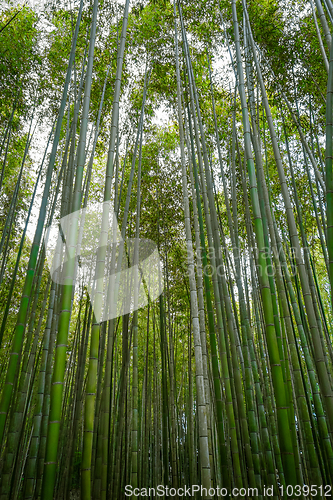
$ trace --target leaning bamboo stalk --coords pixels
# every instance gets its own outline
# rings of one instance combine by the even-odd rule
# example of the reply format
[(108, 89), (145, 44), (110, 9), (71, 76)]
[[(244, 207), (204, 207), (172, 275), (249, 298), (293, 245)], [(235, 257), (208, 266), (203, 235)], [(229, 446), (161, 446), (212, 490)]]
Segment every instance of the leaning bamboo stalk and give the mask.
[[(226, 401), (226, 410), (231, 441), (231, 451), (233, 459), (233, 478), (236, 485), (242, 486), (242, 478), (239, 443), (237, 441), (238, 430), (237, 429), (237, 422), (236, 405), (234, 396), (232, 372), (231, 366), (229, 366), (229, 352), (227, 345), (225, 332), (226, 328), (220, 300), (220, 292), (217, 280), (216, 272), (214, 272), (212, 277), (215, 303), (216, 307), (218, 327), (220, 335), (218, 337), (222, 370), (223, 382), (225, 387)], [(204, 277), (209, 329), (210, 335), (210, 346), (212, 358), (212, 363), (214, 383), (215, 401), (218, 414), (217, 420), (219, 441), (222, 454), (220, 459), (224, 462), (223, 469), (223, 474), (226, 486), (229, 484), (229, 478), (226, 477), (227, 467), (225, 462), (226, 458), (226, 454), (224, 448), (224, 441), (222, 409), (221, 382), (219, 373), (215, 330), (213, 312), (211, 301), (211, 293), (209, 279), (205, 272)], [(190, 113), (189, 116), (189, 124), (193, 157), (192, 162), (194, 176), (196, 188), (197, 204), (198, 207), (203, 266), (206, 267), (208, 262), (205, 247), (205, 237), (203, 227), (203, 217), (201, 213), (201, 206), (199, 184), (199, 178), (195, 161), (193, 141), (191, 126)], [(213, 241), (207, 196), (205, 194), (206, 187), (204, 179), (201, 181), (206, 220), (207, 234), (209, 247), (213, 249)], [(216, 261), (214, 253), (210, 261), (214, 269), (216, 269)], [(199, 166), (202, 162), (200, 150), (198, 149)], [(196, 139), (198, 136), (196, 121), (193, 122), (196, 130)], [(203, 171), (201, 165), (200, 171), (201, 175)]]
[[(88, 166), (87, 168), (85, 184), (85, 190), (84, 197), (82, 192), (83, 203), (83, 207), (87, 207), (89, 189), (91, 178), (92, 169), (94, 156), (98, 137), (100, 130), (100, 123), (103, 107), (105, 92), (110, 69), (110, 65), (109, 64), (106, 74), (102, 90), (102, 94), (98, 112), (92, 149)], [(81, 403), (80, 398), (76, 398), (78, 399), (78, 403), (76, 404), (74, 421), (76, 422), (78, 420)], [(98, 371), (98, 382), (97, 387), (101, 386), (102, 372), (100, 365), (97, 371)], [(74, 428), (74, 435), (72, 438), (72, 447), (76, 440), (77, 430), (78, 430), (77, 425)], [(79, 378), (76, 378), (80, 388), (82, 385), (82, 378), (83, 374), (81, 368), (81, 374), (80, 376), (81, 382), (79, 382)], [(83, 225), (82, 223), (80, 229), (79, 241), (80, 243), (83, 229)], [(101, 346), (99, 342), (99, 365), (100, 363)], [(102, 338), (105, 345), (105, 328), (103, 332)], [(96, 411), (95, 412), (95, 416), (99, 415), (99, 411)], [(69, 469), (71, 469), (73, 465), (69, 465)], [(70, 485), (70, 481), (68, 481), (68, 488)], [(98, 409), (99, 410), (99, 405), (97, 405)], [(72, 454), (70, 452), (70, 457)], [(97, 397), (97, 401), (99, 400)]]
[(253, 389), (253, 380), (252, 367), (250, 363), (250, 357), (248, 347), (248, 341), (249, 323), (246, 312), (242, 283), (240, 277), (240, 269), (239, 248), (235, 238), (235, 232), (237, 235), (237, 219), (235, 229), (232, 223), (229, 201), (223, 168), (221, 151), (218, 131), (212, 82), (212, 78), (208, 54), (207, 54), (212, 100), (212, 109), (214, 118), (216, 141), (218, 149), (218, 154), (223, 184), (230, 233), (236, 268), (236, 278), (238, 289), (240, 305), (240, 311), (242, 327), (241, 329), (242, 335), (242, 350), (244, 359), (245, 371), (246, 371), (244, 379), (245, 391), (250, 434), (251, 438), (251, 446), (256, 477), (256, 483), (261, 492), (261, 488), (259, 456), (258, 437), (259, 433), (258, 424), (254, 409), (255, 407)]
[[(112, 111), (112, 118), (111, 133), (108, 156), (106, 174), (104, 193), (104, 201), (110, 201), (111, 197), (111, 187), (113, 171), (113, 160), (118, 127), (120, 87), (125, 46), (128, 18), (129, 0), (126, 0), (124, 11), (122, 30), (120, 44), (118, 50), (117, 62), (116, 79)], [(112, 347), (113, 321), (112, 319), (109, 331), (107, 351), (107, 357), (105, 373), (105, 379), (107, 385), (111, 378), (111, 357)], [(102, 478), (101, 490), (102, 492), (102, 498), (105, 498), (106, 493), (106, 489), (107, 471), (106, 473), (108, 449), (107, 439), (103, 438), (103, 449)], [(104, 428), (104, 433), (108, 433), (109, 423), (105, 420), (109, 418), (107, 409), (110, 404), (105, 400), (104, 405), (105, 410), (101, 416)], [(103, 398), (109, 399), (109, 395), (107, 390)]]
[(3, 181), (4, 174), (6, 165), (8, 152), (10, 141), (11, 135), (13, 128), (12, 123), (13, 125), (13, 120), (17, 104), (18, 96), (19, 95), (17, 95), (9, 120), (9, 121), (4, 134), (0, 149), (0, 156), (1, 158), (3, 148), (7, 138), (7, 140), (2, 167), (0, 177), (0, 192), (1, 192)]
[(71, 51), (61, 104), (59, 112), (50, 160), (47, 172), (40, 211), (29, 260), (27, 273), (23, 289), (19, 312), (12, 345), (12, 353), (8, 367), (5, 386), (2, 395), (0, 406), (0, 443), (2, 443), (6, 419), (10, 404), (13, 390), (13, 383), (16, 375), (19, 356), (22, 347), (28, 306), (36, 264), (44, 223), (46, 214), (46, 210), (57, 148), (59, 140), (63, 117), (65, 108), (67, 92), (69, 84), (72, 66), (74, 58), (83, 5), (81, 0), (74, 37), (73, 38)]
[(327, 72), (328, 74), (329, 70), (329, 64), (324, 46), (318, 24), (314, 7), (313, 2), (314, 1), (310, 0), (312, 12), (316, 30), (319, 45), (321, 54), (322, 54), (324, 65)]
[(330, 430), (331, 434), (333, 430), (333, 395), (324, 359), (324, 354), (321, 342), (309, 285), (309, 281), (302, 256), (297, 229), (286, 180), (275, 132), (269, 105), (265, 88), (261, 74), (261, 70), (257, 58), (248, 16), (246, 9), (245, 11), (249, 32), (249, 37), (256, 66), (264, 104), (270, 131), (274, 154), (278, 170), (282, 192), (286, 209), (288, 223), (290, 230), (292, 243), (295, 250), (295, 256), (301, 282), (304, 299), (313, 340), (316, 365), (321, 390), (324, 397)]
[(21, 182), (25, 164), (31, 144), (32, 139), (37, 125), (37, 121), (34, 128), (32, 131), (32, 127), (34, 116), (33, 114), (30, 123), (29, 130), (27, 135), (25, 147), (20, 169), (19, 173), (11, 199), (11, 201), (1, 239), (0, 244), (0, 254), (3, 253), (2, 265), (0, 272), (0, 284), (2, 283), (5, 271), (8, 255), (8, 251), (12, 229), (15, 219), (16, 212), (17, 208), (19, 191), (21, 187)]
[(49, 300), (47, 320), (43, 340), (43, 349), (39, 376), (37, 398), (37, 403), (34, 412), (33, 432), (29, 450), (29, 455), (26, 469), (25, 500), (27, 500), (33, 497), (35, 486), (35, 477), (37, 469), (37, 464), (38, 450), (40, 442), (40, 438), (42, 418), (42, 413), (45, 389), (45, 384), (47, 364), (49, 350), (51, 345), (50, 342), (50, 332), (55, 300), (55, 284), (53, 281), (51, 288)]
[(277, 228), (275, 220), (273, 220), (274, 224), (275, 235), (278, 247), (278, 252), (287, 285), (287, 289), (290, 299), (295, 318), (308, 373), (308, 375), (312, 392), (315, 411), (317, 418), (319, 434), (323, 444), (327, 458), (330, 471), (332, 475), (332, 460), (333, 456), (332, 447), (328, 430), (327, 424), (316, 373), (312, 357), (310, 348), (307, 341), (299, 308), (297, 302), (292, 284), (290, 275), (280, 237)]
[[(39, 266), (39, 273), (38, 284), (34, 294), (34, 300), (30, 317), (27, 339), (18, 388), (18, 393), (15, 404), (15, 411), (12, 416), (10, 421), (8, 433), (13, 435), (8, 438), (17, 453), (15, 454), (7, 450), (9, 457), (15, 458), (17, 464), (19, 445), (20, 440), (22, 437), (22, 429), (25, 425), (23, 420), (29, 391), (30, 377), (32, 372), (34, 361), (34, 354), (36, 354), (37, 343), (47, 297), (48, 291), (44, 291), (44, 300), (41, 312), (38, 326), (36, 330), (33, 347), (29, 356), (29, 350), (31, 343), (35, 316), (43, 267), (43, 259)], [(14, 272), (9, 298), (10, 299), (13, 288), (23, 246), (28, 223), (37, 188), (38, 183), (42, 169), (47, 150), (46, 148), (44, 156), (36, 182), (34, 191), (30, 205), (24, 231), (22, 236)], [(6, 462), (6, 466), (3, 471), (3, 479), (6, 475), (10, 477), (13, 472), (12, 463)], [(5, 329), (6, 315), (9, 309), (9, 301), (8, 301), (1, 328), (1, 332)], [(52, 130), (49, 136), (49, 142), (52, 134)], [(9, 471), (8, 467), (12, 468)], [(9, 484), (8, 478), (7, 483)]]
[[(82, 499), (89, 500), (91, 496), (91, 469), (94, 419), (93, 416), (95, 412), (95, 403), (97, 387), (97, 381), (100, 335), (100, 325), (95, 315), (101, 308), (102, 293), (97, 294), (97, 301), (95, 294), (94, 305), (94, 311), (95, 311), (91, 334), (89, 364), (88, 368), (86, 394), (85, 401), (85, 430), (83, 442), (82, 467), (82, 474), (81, 478), (82, 482)], [(103, 205), (102, 224), (99, 245), (96, 268), (96, 275), (99, 279), (104, 270), (106, 245), (105, 236), (105, 229), (109, 220), (109, 211), (105, 210)], [(88, 173), (86, 189), (85, 204), (86, 202), (90, 181), (93, 159), (99, 131), (99, 125), (102, 109), (106, 84), (108, 76), (109, 68), (108, 69), (103, 88), (101, 101), (98, 114), (92, 152), (88, 167)], [(101, 251), (105, 255), (100, 255)], [(101, 245), (104, 248), (100, 249)]]
[[(242, 471), (241, 473), (242, 462), (240, 459), (240, 448), (237, 439), (238, 432), (237, 427), (235, 392), (233, 385), (232, 370), (230, 365), (229, 353), (227, 348), (225, 319), (223, 315), (223, 309), (221, 306), (220, 291), (216, 272), (213, 272), (212, 278), (217, 315), (217, 320), (219, 332), (218, 340), (220, 345), (220, 351), (224, 382), (226, 390), (227, 405), (226, 408), (228, 416), (229, 430), (231, 438), (231, 447), (233, 459), (234, 475), (234, 479), (237, 486), (242, 487)], [(184, 28), (183, 29), (185, 44), (185, 52), (188, 69), (189, 79), (189, 85), (195, 135), (199, 165), (204, 206), (206, 221), (208, 242), (210, 249), (214, 249), (211, 256), (211, 265), (215, 271), (217, 267), (216, 256), (219, 253), (214, 246), (213, 234), (206, 190), (206, 182), (203, 176), (203, 162), (201, 153), (198, 126), (195, 113), (194, 104), (194, 90), (193, 79), (190, 68), (190, 64)], [(217, 360), (215, 333), (211, 323), (210, 333), (212, 357)], [(193, 151), (192, 153), (193, 159), (192, 164), (197, 185), (199, 185), (197, 169)], [(219, 437), (221, 445), (221, 450), (223, 450), (223, 436), (220, 417), (219, 418)], [(216, 385), (216, 402), (218, 403), (221, 399), (219, 394), (218, 385)], [(188, 110), (189, 122), (189, 127), (192, 145), (192, 129), (190, 115)], [(214, 377), (217, 381), (219, 377), (218, 372), (215, 371), (218, 365), (216, 363)], [(203, 258), (205, 258), (205, 253), (203, 253)], [(205, 294), (207, 299), (209, 294)], [(198, 211), (200, 206), (198, 202)], [(206, 286), (209, 286), (207, 281)]]
[[(283, 319), (285, 324), (288, 341), (288, 345), (290, 352), (290, 359), (294, 384), (295, 395), (299, 412), (301, 416), (301, 427), (304, 440), (306, 444), (305, 452), (309, 458), (311, 479), (313, 484), (322, 484), (322, 480), (312, 434), (311, 422), (306, 401), (305, 390), (302, 379), (298, 354), (292, 326), (292, 322), (289, 311), (287, 298), (283, 282), (276, 241), (271, 210), (266, 182), (264, 175), (262, 161), (258, 145), (255, 120), (253, 118), (254, 141), (257, 152), (258, 186), (262, 190), (265, 208), (264, 209), (266, 214), (271, 241), (272, 250), (276, 276), (276, 282), (283, 313)], [(295, 420), (293, 414), (291, 420)], [(280, 325), (284, 326), (283, 320)], [(287, 369), (290, 369), (286, 363)]]
[[(124, 241), (128, 221), (129, 207), (133, 182), (138, 145), (143, 125), (144, 109), (146, 98), (149, 75), (146, 75), (140, 119), (133, 154), (129, 180), (127, 188), (127, 192), (122, 224), (121, 231), (121, 241), (117, 263), (111, 261), (111, 269), (114, 269), (116, 264), (120, 270), (123, 257), (124, 247), (123, 239)], [(103, 433), (103, 447), (102, 482), (102, 498), (106, 491), (108, 459), (107, 456), (107, 451), (109, 428), (111, 424), (110, 419), (110, 407), (106, 403), (108, 396), (104, 393), (105, 400), (104, 398)], [(117, 305), (119, 286), (119, 272), (113, 288), (111, 285), (111, 280), (107, 292), (107, 304), (111, 304), (111, 310), (114, 315)], [(105, 377), (105, 384), (110, 382), (108, 382), (110, 375), (106, 370)], [(115, 255), (112, 251), (112, 259), (115, 260)]]
[(256, 48), (258, 52), (266, 63), (268, 68), (273, 76), (275, 85), (277, 89), (281, 95), (283, 99), (286, 104), (290, 114), (299, 134), (300, 139), (308, 155), (310, 160), (316, 176), (324, 193), (325, 193), (326, 187), (316, 161), (312, 153), (302, 129), (302, 127), (293, 110), (292, 105), (286, 95), (279, 83), (277, 78), (270, 65), (266, 57), (260, 50), (255, 42), (254, 42), (250, 25), (248, 19), (248, 14), (246, 9), (245, 13), (247, 21), (249, 28), (249, 38), (252, 48), (253, 53)]
[(261, 283), (261, 293), (266, 325), (266, 335), (274, 389), (274, 393), (276, 401), (278, 418), (278, 424), (280, 444), (285, 476), (287, 483), (293, 485), (297, 484), (297, 478), (290, 431), (286, 395), (284, 386), (282, 370), (276, 336), (267, 270), (266, 260), (264, 255), (265, 247), (263, 235), (263, 229), (256, 183), (254, 164), (252, 157), (249, 120), (244, 85), (244, 80), (240, 47), (236, 5), (235, 0), (233, 0), (232, 5), (233, 19), (239, 82), (239, 92), (241, 97), (244, 133), (244, 138), (249, 181), (252, 206), (255, 222), (254, 222), (257, 245), (259, 252), (258, 258), (259, 262), (259, 276)]
[[(192, 199), (198, 202), (193, 204), (193, 214), (195, 233), (197, 280), (200, 328), (203, 351), (203, 364), (205, 384), (205, 395), (207, 399), (207, 414), (211, 416), (211, 392), (208, 369), (209, 369), (209, 362), (206, 338), (205, 313), (203, 286), (203, 270), (207, 264), (203, 224), (201, 209), (201, 204), (198, 183), (196, 187), (193, 172), (194, 168), (190, 166), (189, 171), (192, 195)], [(227, 450), (224, 438), (223, 419), (222, 410), (223, 406), (220, 379), (217, 375), (219, 371), (217, 372), (213, 369), (218, 387), (216, 394), (216, 412), (220, 433), (222, 437), (222, 448), (221, 452), (224, 456), (222, 459), (223, 464), (222, 468), (225, 481), (224, 484), (227, 484), (229, 479), (227, 459)], [(216, 343), (214, 327), (214, 320), (212, 304), (210, 293), (206, 283), (205, 290), (207, 297), (207, 309), (210, 334), (214, 335), (215, 351), (216, 349)], [(213, 451), (211, 442), (213, 429), (211, 423), (213, 420), (211, 417), (208, 421), (209, 445), (210, 459), (211, 469), (214, 470), (213, 465)], [(187, 122), (185, 119), (185, 126), (187, 150), (190, 151)], [(212, 357), (212, 364), (217, 364), (216, 355)], [(191, 162), (195, 161), (194, 155)], [(197, 215), (200, 210), (200, 216)]]
[(29, 222), (32, 209), (35, 199), (36, 193), (40, 178), (48, 147), (52, 134), (53, 130), (50, 133), (47, 146), (45, 150), (44, 155), (37, 177), (27, 216), (24, 229), (22, 234), (19, 248), (12, 278), (11, 286), (8, 294), (6, 308), (2, 318), (2, 321), (0, 331), (0, 347), (5, 329), (12, 296), (13, 292), (22, 252), (26, 234)]
[(327, 245), (329, 261), (329, 275), (331, 287), (331, 296), (332, 308), (333, 306), (333, 177), (332, 166), (333, 148), (332, 144), (333, 136), (333, 117), (332, 119), (333, 111), (333, 44), (331, 44), (330, 51), (329, 72), (328, 76), (326, 110), (326, 154), (325, 158), (326, 178), (326, 203), (327, 225)]
[[(331, 370), (332, 354), (331, 344), (330, 340), (326, 346), (323, 333), (323, 326), (326, 332), (325, 315), (323, 315), (323, 323), (320, 317), (319, 308), (321, 298), (319, 289), (315, 285), (315, 272), (313, 266), (311, 266), (311, 261), (312, 261), (307, 238), (305, 231), (302, 214), (301, 205), (299, 201), (299, 197), (297, 191), (294, 170), (291, 160), (290, 150), (287, 137), (286, 138), (286, 142), (293, 190), (296, 207), (297, 219), (300, 230), (304, 253), (304, 260), (307, 273), (313, 306), (318, 329), (320, 339), (323, 351), (326, 368), (332, 386)], [(330, 359), (328, 358), (327, 351), (331, 355)]]
[[(54, 368), (51, 391), (50, 413), (47, 438), (42, 489), (42, 500), (52, 496), (54, 490), (56, 474), (57, 457), (61, 412), (67, 345), (68, 331), (73, 289), (73, 281), (75, 262), (73, 258), (65, 262), (64, 269), (64, 288), (62, 298)], [(73, 203), (72, 208), (75, 214), (80, 209), (81, 203), (81, 191), (85, 153), (85, 148), (92, 79), (92, 72), (94, 51), (96, 32), (96, 25), (98, 4), (98, 0), (95, 0), (91, 28), (87, 72), (83, 108), (80, 131), (80, 137), (78, 147), (78, 161), (75, 182)], [(78, 222), (78, 218), (73, 216), (73, 223), (71, 231), (68, 238), (67, 246), (70, 256), (75, 251), (77, 234), (76, 233)]]
[(321, 24), (323, 30), (327, 45), (329, 49), (331, 45), (331, 36), (324, 11), (320, 0), (315, 0), (315, 2)]
[[(236, 345), (237, 333), (235, 329), (235, 323), (231, 306), (229, 293), (227, 287), (223, 262), (219, 254), (220, 242), (215, 205), (209, 167), (205, 141), (197, 93), (191, 68), (190, 60), (188, 56), (189, 66), (189, 73), (191, 77), (191, 82), (196, 103), (203, 153), (203, 158), (205, 167), (206, 181), (204, 178), (202, 166), (199, 162), (202, 187), (207, 183), (207, 189), (212, 229), (212, 241), (209, 246), (215, 249), (216, 268), (220, 271), (218, 274), (221, 298), (223, 297), (226, 309), (226, 316), (230, 340), (231, 354), (232, 372), (234, 376), (235, 390), (235, 394), (240, 422), (240, 428), (244, 443), (245, 453), (248, 469), (249, 479), (251, 487), (256, 487), (256, 482), (254, 476), (253, 464), (248, 427), (245, 410), (242, 387), (242, 383), (236, 351)], [(205, 223), (209, 225), (208, 209)], [(197, 149), (200, 149), (199, 141), (197, 137)], [(203, 194), (204, 200), (207, 195), (203, 188)], [(259, 469), (258, 471), (257, 478), (260, 484)], [(208, 239), (210, 232), (208, 231)], [(239, 345), (238, 339), (237, 344)]]
[[(191, 305), (193, 332), (196, 364), (196, 379), (197, 395), (198, 415), (200, 432), (199, 436), (200, 456), (201, 476), (202, 486), (208, 490), (211, 486), (211, 480), (208, 441), (207, 422), (206, 403), (203, 372), (202, 350), (199, 321), (196, 284), (193, 257), (193, 249), (191, 231), (189, 205), (187, 186), (184, 144), (184, 135), (181, 108), (181, 96), (177, 35), (175, 35), (176, 51), (177, 94), (178, 117), (181, 153), (182, 179), (183, 198), (185, 221), (187, 256), (191, 297)], [(205, 494), (203, 498), (210, 498), (210, 496)]]

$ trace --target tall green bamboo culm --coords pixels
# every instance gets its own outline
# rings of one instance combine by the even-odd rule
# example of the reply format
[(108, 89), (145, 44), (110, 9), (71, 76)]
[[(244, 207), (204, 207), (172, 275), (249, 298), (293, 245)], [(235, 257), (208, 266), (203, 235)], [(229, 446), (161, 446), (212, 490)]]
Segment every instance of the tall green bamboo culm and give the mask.
[[(63, 271), (64, 281), (62, 295), (54, 366), (51, 391), (50, 410), (44, 467), (42, 490), (42, 499), (45, 500), (53, 496), (57, 467), (57, 457), (61, 415), (64, 378), (66, 364), (67, 342), (72, 299), (73, 283), (75, 268), (75, 259), (71, 258), (65, 262)], [(98, 0), (95, 0), (91, 25), (89, 51), (83, 106), (77, 156), (77, 168), (74, 187), (72, 208), (77, 214), (81, 206), (81, 190), (85, 157), (85, 150), (92, 79), (92, 73), (95, 41), (98, 4)], [(67, 243), (67, 249), (70, 255), (75, 255), (77, 240), (78, 217), (74, 216), (70, 234)]]
[(332, 172), (333, 158), (333, 43), (331, 43), (327, 89), (326, 106), (326, 145), (325, 168), (326, 174), (325, 178), (326, 182), (326, 203), (327, 225), (326, 223), (327, 231), (327, 242), (329, 262), (329, 275), (331, 287), (331, 296), (332, 310), (333, 308), (333, 170)]
[(254, 220), (254, 226), (258, 251), (259, 274), (262, 300), (266, 325), (265, 330), (275, 396), (277, 409), (277, 416), (279, 436), (281, 452), (286, 480), (287, 484), (297, 485), (297, 477), (290, 430), (286, 395), (280, 358), (275, 329), (270, 289), (267, 271), (267, 265), (265, 255), (265, 247), (262, 222), (257, 188), (256, 183), (256, 177), (251, 148), (250, 127), (248, 113), (247, 103), (245, 94), (241, 52), (240, 51), (239, 33), (237, 15), (235, 0), (233, 0), (232, 5), (233, 21), (236, 51), (238, 76), (239, 80), (239, 92), (242, 104), (242, 112), (246, 160), (250, 185), (250, 191)]
[(67, 94), (75, 53), (76, 45), (83, 7), (83, 0), (81, 0), (75, 31), (73, 38), (71, 50), (61, 103), (59, 111), (55, 134), (44, 187), (42, 201), (28, 265), (28, 269), (22, 294), (18, 318), (12, 345), (12, 353), (7, 371), (6, 381), (0, 404), (0, 443), (2, 443), (7, 414), (11, 400), (13, 385), (17, 371), (17, 365), (23, 342), (28, 307), (39, 249), (46, 215), (46, 211), (56, 155), (66, 103), (67, 98)]

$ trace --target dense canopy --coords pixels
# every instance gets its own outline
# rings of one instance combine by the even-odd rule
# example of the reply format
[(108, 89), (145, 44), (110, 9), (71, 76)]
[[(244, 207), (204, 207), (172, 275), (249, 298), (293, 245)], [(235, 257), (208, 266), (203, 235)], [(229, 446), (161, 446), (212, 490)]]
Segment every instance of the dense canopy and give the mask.
[(167, 497), (273, 499), (300, 498), (306, 500), (331, 497), (333, 481), (333, 322), (332, 301), (333, 271), (333, 5), (332, 0), (54, 0), (18, 2), (11, 0), (0, 8), (0, 500), (74, 499), (91, 500)]

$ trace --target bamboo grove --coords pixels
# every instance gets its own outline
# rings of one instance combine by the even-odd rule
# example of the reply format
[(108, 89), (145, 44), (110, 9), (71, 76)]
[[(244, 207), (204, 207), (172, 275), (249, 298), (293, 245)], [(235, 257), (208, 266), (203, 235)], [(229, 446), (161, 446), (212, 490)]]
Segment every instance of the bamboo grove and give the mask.
[[(333, 0), (211, 0), (200, 2), (81, 0), (30, 5), (8, 5), (1, 11), (0, 44), (0, 307), (0, 500), (74, 499), (95, 500), (164, 496), (204, 498), (331, 498), (333, 479), (333, 173)], [(150, 294), (150, 275), (134, 274), (134, 289), (144, 285), (147, 301), (138, 295), (126, 310), (118, 280), (124, 262), (139, 270), (141, 241), (153, 241), (159, 258), (159, 293)], [(97, 233), (94, 265), (84, 266), (86, 235)], [(47, 248), (51, 227), (60, 233), (52, 265)], [(107, 294), (104, 290), (104, 269), (112, 277)], [(90, 210), (97, 204), (102, 209), (98, 217)]]

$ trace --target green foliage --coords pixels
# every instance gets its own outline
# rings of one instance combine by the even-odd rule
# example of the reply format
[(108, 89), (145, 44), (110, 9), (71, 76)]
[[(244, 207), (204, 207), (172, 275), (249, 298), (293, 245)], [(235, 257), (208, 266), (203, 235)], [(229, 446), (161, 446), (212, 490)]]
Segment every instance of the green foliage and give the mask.
[[(16, 102), (16, 107), (20, 116), (24, 115), (36, 98), (36, 85), (39, 85), (38, 77), (42, 61), (38, 48), (38, 38), (40, 34), (37, 16), (31, 9), (24, 7), (10, 24), (0, 32), (0, 125), (3, 125), (8, 120), (13, 106)], [(0, 25), (5, 25), (7, 20), (13, 16), (15, 9), (10, 9), (1, 12), (0, 17)]]
[[(173, 3), (166, 0), (135, 1), (130, 12), (121, 89), (117, 194), (123, 179), (118, 222), (122, 220), (143, 96), (145, 70), (150, 71), (143, 130), (141, 194), (140, 237), (150, 239), (158, 244), (165, 280), (164, 304), (167, 345), (174, 348), (175, 378), (179, 432), (184, 434), (177, 441), (178, 449), (188, 445), (189, 413), (196, 419), (196, 403), (189, 410), (188, 361), (195, 375), (194, 345), (189, 349), (192, 314), (188, 279), (179, 141), (175, 63)], [(327, 318), (332, 320), (329, 283), (321, 247), (309, 181), (304, 165), (303, 150), (296, 125), (286, 110), (278, 88), (282, 86), (296, 113), (296, 97), (303, 132), (312, 148), (312, 133), (323, 153), (324, 100), (327, 78), (311, 13), (301, 0), (252, 0), (247, 3), (254, 39), (265, 59), (259, 55), (293, 209), (297, 213), (285, 140), (288, 135), (297, 191), (301, 200), (302, 221), (313, 260)], [(2, 138), (14, 105), (16, 106), (0, 198), (0, 233), (3, 229), (22, 161), (27, 135), (26, 131), (33, 109), (46, 129), (58, 113), (77, 14), (77, 2), (59, 2), (39, 16), (26, 6), (0, 34), (0, 139)], [(234, 77), (220, 16), (221, 11), (234, 59), (234, 40), (230, 0), (181, 1), (209, 160), (211, 160), (216, 192), (215, 201), (224, 235), (231, 250), (231, 229), (228, 225), (227, 205), (221, 185), (221, 167), (225, 175), (227, 196), (232, 206), (232, 183), (235, 187), (239, 243), (243, 265), (249, 266), (247, 255), (253, 244), (249, 238), (243, 181), (249, 198), (251, 189), (246, 174), (241, 101), (237, 95), (234, 101)], [(105, 78), (109, 68), (99, 136), (94, 158), (88, 203), (103, 202), (117, 61), (123, 6), (107, 0), (100, 0), (88, 128), (93, 136)], [(157, 390), (161, 389), (162, 355), (170, 362), (170, 353), (160, 352), (159, 304), (156, 300), (138, 313), (139, 379), (140, 433), (145, 436), (145, 416), (155, 403), (152, 392), (150, 404), (145, 398), (156, 378)], [(78, 371), (79, 350), (82, 346), (82, 325), (87, 326), (83, 304), (88, 299), (81, 286), (73, 298), (67, 350), (64, 346), (65, 397), (63, 411), (68, 427), (61, 429), (61, 452), (63, 461), (72, 423), (71, 393)], [(262, 103), (254, 65), (250, 63), (253, 72), (256, 115), (271, 206), (281, 235), (290, 235), (277, 167)], [(6, 260), (7, 264), (0, 299), (0, 323), (4, 310), (37, 166), (33, 157), (28, 156), (23, 173)], [(85, 1), (68, 98), (69, 107), (64, 116), (55, 170), (59, 174), (66, 140), (67, 122), (71, 126), (87, 51), (93, 3)], [(254, 366), (261, 361), (256, 389), (262, 383), (261, 376), (269, 378), (265, 351), (260, 361), (259, 338), (266, 325), (260, 315), (262, 303), (256, 297), (258, 283), (250, 281), (250, 270), (246, 268), (247, 280), (249, 326), (254, 357), (251, 362)], [(21, 298), (31, 242), (27, 239), (19, 267), (0, 358), (4, 373)], [(111, 389), (112, 397), (110, 430), (116, 421), (121, 388), (119, 368), (124, 360), (121, 334), (124, 320), (120, 318), (114, 336)], [(78, 489), (80, 480), (82, 415), (80, 416), (72, 452), (73, 462), (69, 473), (72, 488)], [(68, 193), (61, 182), (59, 198), (71, 199), (75, 182), (76, 156), (82, 113), (82, 95), (74, 137), (74, 154), (64, 165), (73, 164)], [(36, 400), (40, 358), (36, 357), (31, 387), (31, 400), (26, 416), (28, 424), (24, 430), (24, 451), (30, 435), (33, 409)], [(135, 174), (129, 209), (127, 236), (135, 233), (137, 202), (136, 198), (137, 178)], [(183, 119), (187, 121), (186, 106), (189, 102), (188, 78), (182, 50), (183, 42), (179, 40), (181, 74), (185, 107)], [(207, 52), (213, 72), (213, 90), (222, 164), (218, 159)], [(242, 322), (233, 266), (231, 261), (227, 293), (235, 286), (235, 320)], [(235, 112), (236, 141), (235, 148), (235, 180), (231, 169), (233, 112)], [(49, 271), (45, 268), (35, 318), (40, 314)], [(244, 40), (242, 3), (237, 1), (241, 46)], [(100, 346), (99, 363), (102, 383), (105, 375), (106, 354)], [(1, 13), (0, 25), (4, 25), (16, 11), (11, 8)], [(268, 415), (270, 411), (267, 401), (270, 395), (264, 392), (264, 403), (255, 403)], [(231, 344), (228, 318), (222, 318), (226, 332), (227, 350)], [(89, 363), (87, 358), (82, 361), (83, 391)], [(314, 184), (315, 202), (324, 204), (323, 196)], [(191, 229), (194, 242), (193, 200), (190, 195)], [(247, 397), (241, 366), (240, 373), (241, 392)], [(57, 201), (54, 219), (59, 220), (61, 200)], [(83, 169), (85, 178), (91, 150), (91, 143)], [(38, 341), (39, 357), (42, 350), (43, 327)], [(56, 498), (64, 498), (60, 479)], [(121, 444), (128, 454), (128, 433)], [(299, 355), (306, 373), (303, 349), (299, 347)], [(167, 369), (167, 388), (170, 393), (170, 364)], [(126, 404), (130, 408), (131, 394), (128, 390)], [(270, 303), (270, 293), (267, 286), (266, 303)], [(126, 406), (126, 423), (130, 422), (129, 411)], [(228, 351), (228, 359), (232, 367), (232, 352)], [(125, 145), (129, 148), (125, 166)], [(56, 405), (60, 415), (61, 397)], [(254, 210), (250, 207), (250, 217), (253, 222)], [(161, 409), (163, 396), (156, 403)], [(55, 181), (52, 177), (51, 201)], [(91, 324), (87, 341), (89, 350)], [(113, 440), (108, 454), (113, 454)], [(310, 100), (313, 115), (310, 122)], [(157, 124), (162, 111), (162, 124)], [(318, 435), (315, 421), (314, 434)]]

